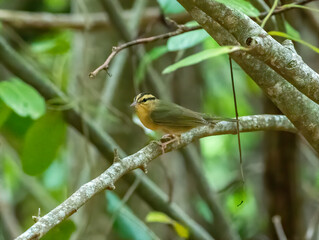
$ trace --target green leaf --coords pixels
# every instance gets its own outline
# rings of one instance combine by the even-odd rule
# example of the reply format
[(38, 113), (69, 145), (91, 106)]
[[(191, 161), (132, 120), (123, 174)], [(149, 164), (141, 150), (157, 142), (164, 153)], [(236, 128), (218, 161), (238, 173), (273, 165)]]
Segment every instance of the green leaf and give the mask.
[(6, 123), (6, 121), (8, 118), (11, 112), (11, 110), (0, 98), (0, 127), (2, 126), (5, 121)]
[(285, 33), (277, 31), (272, 31), (268, 32), (269, 35), (283, 37), (300, 43), (310, 48), (317, 53), (319, 53), (319, 48), (318, 48), (303, 40), (289, 35)]
[(157, 1), (161, 8), (164, 13), (165, 14), (169, 14), (180, 13), (185, 12), (185, 9), (175, 0), (157, 0)]
[(189, 231), (187, 228), (176, 221), (170, 218), (170, 217), (163, 213), (162, 212), (152, 211), (146, 217), (146, 221), (149, 222), (156, 222), (168, 224), (172, 225), (178, 235), (182, 238), (188, 238), (189, 236)]
[[(174, 51), (186, 49), (194, 46), (202, 42), (210, 36), (204, 29), (199, 29), (201, 30), (197, 30), (189, 32), (184, 33), (170, 38), (167, 42), (167, 47), (169, 51)], [(193, 21), (186, 24), (185, 25), (189, 27), (199, 25), (195, 22)]]
[(165, 74), (172, 72), (180, 68), (195, 64), (210, 58), (218, 56), (236, 51), (241, 50), (245, 50), (245, 48), (240, 46), (223, 46), (221, 47), (205, 50), (187, 57), (183, 59), (178, 62), (171, 65), (165, 68), (162, 73)]
[(70, 238), (72, 234), (76, 229), (76, 226), (73, 221), (69, 220), (65, 220), (58, 225), (56, 226), (45, 235), (44, 235), (42, 239), (45, 240), (52, 240), (61, 239), (66, 240), (70, 239)]
[(114, 193), (107, 191), (105, 195), (107, 200), (107, 211), (115, 216), (114, 228), (119, 234), (122, 238), (132, 240), (159, 240), (159, 238), (139, 219), (132, 213), (130, 209), (123, 205), (121, 201)]
[(139, 65), (138, 65), (136, 77), (135, 76), (136, 86), (138, 86), (144, 79), (145, 73), (148, 66), (151, 62), (159, 58), (169, 51), (168, 50), (166, 46), (160, 46), (153, 48), (153, 49), (144, 55)]
[(215, 0), (218, 2), (222, 3), (231, 8), (242, 12), (243, 13), (251, 17), (255, 17), (259, 16), (260, 12), (248, 1), (244, 0)]
[(66, 130), (66, 125), (63, 120), (61, 112), (49, 112), (38, 120), (31, 126), (26, 135), (23, 149), (22, 154), (22, 163), (23, 169), (27, 174), (32, 175), (36, 175), (41, 173), (46, 170), (55, 158), (57, 154), (59, 149), (63, 143), (65, 138)]
[(14, 112), (23, 117), (27, 117), (28, 116), (32, 118), (32, 119), (36, 119), (42, 116), (45, 112), (45, 102), (42, 96), (40, 96), (38, 92), (33, 88), (27, 84), (17, 79), (11, 79), (13, 80), (0, 82), (0, 97)]

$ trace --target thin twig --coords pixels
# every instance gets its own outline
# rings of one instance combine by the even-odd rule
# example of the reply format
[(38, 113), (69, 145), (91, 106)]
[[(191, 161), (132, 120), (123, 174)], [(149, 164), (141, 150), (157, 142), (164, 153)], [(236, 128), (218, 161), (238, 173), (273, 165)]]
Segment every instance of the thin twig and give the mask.
[[(146, 38), (137, 39), (112, 48), (112, 52), (111, 53), (108, 57), (105, 62), (92, 72), (89, 75), (90, 78), (94, 78), (100, 71), (105, 70), (107, 71), (112, 60), (119, 52), (126, 48), (128, 48), (135, 45), (141, 44), (145, 44), (151, 42), (153, 42), (159, 40), (163, 40), (183, 33), (192, 31), (197, 30), (202, 28), (203, 27), (199, 26), (188, 27), (184, 25), (177, 25), (178, 29), (172, 32), (170, 32), (163, 34)], [(260, 14), (260, 15), (256, 17), (252, 17), (253, 20), (259, 20), (266, 17), (267, 15), (272, 16), (270, 15), (278, 14), (291, 9), (293, 8), (293, 6), (286, 8), (284, 7), (285, 5), (275, 8), (268, 12), (264, 12)], [(302, 1), (297, 1), (291, 4), (298, 5), (302, 5), (316, 0), (300, 0)], [(267, 20), (266, 18), (264, 22), (268, 21)]]
[(188, 27), (183, 25), (182, 24), (177, 30), (163, 34), (146, 38), (137, 39), (112, 48), (112, 51), (104, 63), (95, 70), (89, 74), (89, 78), (93, 78), (102, 70), (107, 70), (109, 67), (109, 65), (112, 60), (118, 53), (124, 49), (135, 45), (148, 43), (169, 38), (180, 34), (183, 33), (195, 30), (201, 29), (201, 26)]
[[(293, 2), (291, 3), (276, 7), (272, 14), (273, 15), (279, 14), (292, 9), (296, 8), (298, 7), (292, 5), (304, 5), (311, 2), (316, 1), (318, 0), (301, 0), (299, 1)], [(268, 14), (270, 12), (266, 11), (259, 14), (258, 18), (261, 19), (265, 18)], [(285, 7), (286, 5), (288, 6), (289, 4), (289, 7)], [(254, 19), (254, 20), (258, 17), (252, 19)]]

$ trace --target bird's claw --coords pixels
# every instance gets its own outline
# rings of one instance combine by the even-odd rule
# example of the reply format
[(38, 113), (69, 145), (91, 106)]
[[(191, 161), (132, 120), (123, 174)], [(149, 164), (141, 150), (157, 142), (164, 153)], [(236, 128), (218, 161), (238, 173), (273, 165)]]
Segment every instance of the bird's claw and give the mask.
[(162, 153), (163, 155), (165, 152), (165, 150), (168, 144), (172, 143), (176, 141), (178, 141), (179, 144), (180, 142), (180, 140), (178, 136), (171, 134), (167, 134), (163, 136), (162, 137), (159, 141), (156, 141), (157, 144), (161, 147)]

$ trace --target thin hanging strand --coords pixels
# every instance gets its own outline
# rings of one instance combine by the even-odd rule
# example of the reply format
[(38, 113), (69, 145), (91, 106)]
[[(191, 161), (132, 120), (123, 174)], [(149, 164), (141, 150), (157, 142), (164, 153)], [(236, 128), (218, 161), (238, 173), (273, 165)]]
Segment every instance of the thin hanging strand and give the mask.
[(242, 157), (241, 144), (240, 137), (239, 124), (238, 113), (237, 104), (235, 88), (233, 72), (232, 61), (230, 55), (229, 56), (230, 70), (231, 76), (232, 88), (234, 101), (235, 111), (236, 119), (237, 129), (238, 145), (239, 151), (240, 165), (240, 169), (242, 181), (243, 183), (245, 182), (243, 170), (243, 164)]

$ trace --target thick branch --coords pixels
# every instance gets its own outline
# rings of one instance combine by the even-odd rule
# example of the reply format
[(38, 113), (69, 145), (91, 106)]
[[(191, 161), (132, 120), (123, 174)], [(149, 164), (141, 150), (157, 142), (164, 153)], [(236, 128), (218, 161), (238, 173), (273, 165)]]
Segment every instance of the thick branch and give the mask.
[[(161, 155), (161, 147), (155, 142), (151, 142), (151, 143), (134, 154), (133, 154), (113, 163), (106, 171), (96, 178), (84, 185), (61, 204), (44, 216), (36, 223), (15, 240), (23, 240), (40, 238), (55, 226), (74, 213), (84, 204), (96, 194), (106, 189), (113, 190), (115, 182), (121, 178), (125, 174), (149, 163), (160, 155)], [(257, 115), (255, 116), (248, 116), (240, 118), (240, 131), (245, 132), (265, 130), (275, 130), (296, 132), (296, 130), (286, 117), (281, 115)], [(194, 129), (182, 135), (180, 142), (168, 147), (166, 151), (171, 151), (182, 147), (189, 144), (195, 140), (200, 138), (214, 135), (229, 134), (234, 134), (237, 132), (235, 123), (227, 122), (220, 122), (213, 127), (206, 126)]]
[[(319, 153), (319, 106), (299, 91), (282, 77), (273, 70), (268, 65), (246, 52), (236, 52), (231, 54), (231, 56), (242, 68), (261, 88), (272, 101), (290, 120), (314, 148)], [(202, 10), (195, 5), (199, 2), (197, 0), (196, 3), (185, 0), (178, 0), (187, 10), (198, 23), (221, 45), (237, 45), (239, 44), (237, 40), (231, 33), (239, 30), (233, 29), (228, 31)], [(294, 52), (291, 41), (286, 41), (283, 47), (292, 52)], [(235, 22), (235, 25), (245, 32), (245, 25), (238, 26)], [(226, 20), (232, 19), (229, 15), (225, 15)], [(243, 14), (237, 13), (241, 16)]]
[[(208, 233), (197, 223), (181, 209), (178, 205), (173, 203), (169, 205), (167, 204), (168, 198), (164, 192), (146, 176), (140, 172), (133, 172), (124, 177), (124, 180), (130, 184), (137, 178), (139, 178), (141, 182), (136, 191), (141, 198), (154, 209), (165, 213), (176, 220), (181, 222), (183, 221), (186, 227), (189, 228), (193, 235), (194, 239), (210, 239)], [(59, 97), (66, 100), (66, 96), (54, 86), (50, 84), (50, 80), (40, 74), (16, 52), (8, 45), (4, 39), (0, 37), (0, 61), (12, 72), (21, 79), (35, 88), (45, 99), (49, 99)], [(97, 149), (106, 160), (112, 159), (114, 148), (118, 148), (121, 156), (127, 155), (122, 151), (108, 134), (102, 131), (89, 121), (76, 111), (73, 109), (65, 111), (66, 121), (80, 133), (84, 135), (83, 125), (86, 125), (86, 133), (90, 141)]]
[[(225, 5), (216, 1), (198, 0), (192, 4), (205, 13), (211, 18), (222, 26), (226, 30), (234, 36), (235, 38), (241, 45), (250, 47), (249, 53), (264, 62), (272, 69), (282, 76), (292, 84), (299, 90), (315, 102), (319, 103), (319, 75), (306, 64), (302, 60), (300, 56), (295, 52), (288, 49), (283, 46), (275, 40), (257, 24), (249, 18), (249, 17), (234, 9), (230, 9)], [(179, 0), (179, 2), (184, 2), (183, 0)]]
[[(10, 10), (0, 9), (0, 21), (7, 23), (14, 27), (19, 28), (36, 28), (40, 29), (57, 28), (64, 28), (77, 29), (82, 30), (87, 28), (86, 17), (83, 16), (83, 14), (63, 14), (59, 13), (57, 14), (45, 12), (38, 12), (16, 11)], [(92, 13), (88, 15), (90, 20), (89, 27), (91, 29), (104, 28), (108, 28), (113, 27), (107, 16), (103, 13)], [(153, 8), (149, 8), (145, 11), (141, 22), (142, 26), (145, 26), (151, 22), (162, 17), (159, 8), (155, 7)], [(168, 17), (179, 23), (184, 23), (190, 20), (190, 16), (186, 13), (181, 13), (177, 14), (169, 14)], [(133, 15), (131, 11), (124, 11), (123, 17), (126, 21), (130, 21)], [(277, 7), (273, 14), (279, 14), (290, 9), (293, 9), (293, 7), (287, 8), (281, 7)], [(301, 5), (314, 1), (315, 0), (299, 0), (292, 4)], [(269, 12), (263, 12), (257, 17), (261, 19), (266, 16)]]

